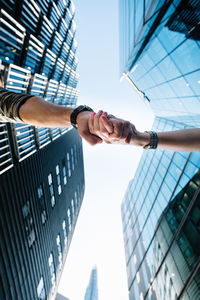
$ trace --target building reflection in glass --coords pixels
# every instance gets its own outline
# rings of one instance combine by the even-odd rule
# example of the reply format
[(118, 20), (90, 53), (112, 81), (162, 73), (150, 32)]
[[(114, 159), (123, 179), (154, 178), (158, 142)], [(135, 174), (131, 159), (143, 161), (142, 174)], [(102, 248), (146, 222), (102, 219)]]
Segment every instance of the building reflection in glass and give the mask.
[(199, 169), (189, 182), (169, 204), (164, 211), (159, 219), (154, 240), (154, 261), (155, 275), (151, 282), (149, 289), (152, 287), (155, 292), (158, 299), (176, 299), (179, 294), (179, 300), (182, 294), (184, 299), (200, 299), (200, 288), (199, 290), (200, 279), (198, 269), (200, 265), (200, 181), (200, 171)]
[[(184, 288), (184, 298), (187, 294), (186, 291), (189, 287), (187, 280), (194, 270), (185, 267), (186, 263), (179, 262), (174, 253), (180, 258), (177, 245), (180, 233), (179, 226), (183, 231), (187, 223), (181, 224), (184, 217), (188, 223), (187, 211), (194, 196), (199, 187), (200, 175), (199, 169), (200, 163), (200, 156), (198, 151), (192, 153), (186, 152), (174, 152), (161, 149), (144, 151), (135, 175), (129, 184), (122, 205), (122, 218), (127, 270), (129, 294), (129, 300), (138, 299), (176, 299)], [(161, 118), (156, 118), (154, 123), (153, 130), (172, 130), (184, 128), (184, 124), (173, 122), (172, 120)], [(185, 277), (181, 277), (175, 276), (180, 263), (185, 269)], [(166, 293), (164, 290), (164, 285), (161, 280), (166, 272)], [(170, 218), (169, 212), (171, 208), (176, 218)], [(171, 284), (171, 292), (169, 292), (168, 284)], [(183, 273), (181, 265), (179, 274)], [(169, 228), (166, 219), (171, 224)], [(190, 297), (185, 299), (199, 299)], [(196, 214), (197, 222), (198, 224), (198, 214)], [(177, 230), (179, 230), (177, 236), (175, 236)], [(160, 235), (164, 231), (164, 237)], [(167, 265), (167, 271), (165, 271), (165, 265)], [(164, 298), (165, 293), (166, 294), (168, 298)], [(168, 210), (168, 215), (164, 213)], [(190, 252), (186, 251), (186, 255)]]
[[(199, 227), (198, 202), (199, 196), (195, 196), (199, 188), (200, 172), (200, 152), (187, 153), (183, 152), (175, 152), (158, 149), (154, 151), (144, 151), (137, 170), (127, 189), (122, 205), (122, 218), (128, 280), (129, 300), (157, 299), (161, 300), (176, 299), (200, 299), (199, 293), (200, 289), (198, 267), (199, 269)], [(133, 82), (150, 100), (150, 105), (156, 116), (153, 131), (169, 131), (192, 127), (200, 127), (200, 37), (199, 31), (200, 13), (200, 3), (196, 0), (175, 0), (169, 1), (148, 0), (142, 1), (126, 0), (119, 0), (120, 40), (120, 69), (121, 77), (125, 73)]]

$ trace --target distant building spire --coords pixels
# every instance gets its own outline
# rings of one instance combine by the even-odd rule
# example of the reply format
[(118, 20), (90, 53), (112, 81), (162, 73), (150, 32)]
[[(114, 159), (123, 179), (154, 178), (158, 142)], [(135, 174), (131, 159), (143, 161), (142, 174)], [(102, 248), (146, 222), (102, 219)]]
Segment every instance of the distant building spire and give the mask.
[(97, 268), (95, 267), (91, 272), (90, 279), (85, 295), (84, 300), (98, 300), (98, 295), (97, 278)]

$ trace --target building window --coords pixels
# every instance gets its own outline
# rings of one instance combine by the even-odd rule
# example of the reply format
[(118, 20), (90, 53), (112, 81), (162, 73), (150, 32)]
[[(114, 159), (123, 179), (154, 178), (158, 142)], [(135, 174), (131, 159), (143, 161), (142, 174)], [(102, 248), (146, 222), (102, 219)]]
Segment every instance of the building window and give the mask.
[(76, 190), (74, 194), (75, 202), (75, 206), (77, 209), (78, 205), (78, 198)]
[(68, 174), (69, 178), (71, 175), (71, 169), (70, 160), (70, 156), (68, 152), (67, 155), (67, 162)]
[(65, 186), (67, 183), (67, 171), (65, 163), (65, 159), (63, 159), (62, 162), (62, 166), (63, 178), (63, 182)]
[(61, 247), (60, 234), (58, 234), (56, 240), (58, 255), (59, 265), (59, 269), (61, 269), (62, 263), (62, 251)]
[(139, 284), (140, 282), (140, 275), (138, 271), (136, 275), (137, 281)]
[(78, 183), (77, 195), (78, 193), (78, 202), (80, 205), (81, 199), (81, 187)]
[(77, 159), (78, 161), (77, 156), (77, 146), (78, 145), (74, 144), (74, 153), (75, 161), (75, 165), (77, 165)]
[(50, 193), (51, 199), (51, 206), (54, 207), (55, 203), (54, 189), (52, 177), (52, 176), (51, 172), (48, 176), (48, 181)]
[(71, 216), (70, 209), (67, 210), (68, 221), (68, 225), (69, 233), (71, 230), (72, 225), (71, 227), (72, 224), (71, 221)]
[(59, 196), (60, 195), (62, 190), (61, 187), (61, 180), (60, 173), (60, 169), (59, 165), (56, 165), (56, 175), (57, 179), (58, 191)]
[(187, 259), (191, 257), (192, 254), (189, 248), (187, 248), (184, 253), (186, 258), (187, 258)]
[(44, 300), (46, 299), (46, 295), (44, 285), (44, 281), (42, 276), (40, 280), (40, 281), (37, 287), (37, 290), (38, 300)]
[(73, 148), (71, 148), (71, 152), (72, 162), (72, 170), (74, 170), (74, 165), (75, 167), (74, 160), (74, 152)]
[(55, 280), (56, 282), (55, 278), (56, 280), (55, 273), (55, 269), (54, 265), (53, 254), (51, 253), (49, 257), (48, 264), (49, 262), (49, 267), (51, 280), (52, 292), (54, 292), (55, 288)]
[(169, 291), (169, 299), (173, 298), (172, 297), (172, 291), (173, 283), (170, 277)]
[(45, 201), (44, 196), (43, 187), (44, 186), (40, 185), (37, 190), (39, 202), (40, 209), (41, 215), (41, 219), (43, 225), (47, 219), (47, 215)]
[(137, 257), (135, 253), (133, 257), (134, 264), (138, 263), (137, 262)]
[(25, 229), (28, 240), (28, 244), (30, 248), (31, 246), (35, 240), (35, 233), (33, 224), (33, 220), (30, 209), (30, 204), (28, 200), (26, 203), (27, 204), (24, 204), (22, 208), (24, 221), (25, 223)]
[(74, 200), (72, 198), (71, 203), (72, 215), (72, 219), (74, 219), (75, 211), (74, 204)]
[(64, 239), (64, 244), (66, 247), (67, 243), (67, 235), (66, 224), (65, 219), (62, 224)]

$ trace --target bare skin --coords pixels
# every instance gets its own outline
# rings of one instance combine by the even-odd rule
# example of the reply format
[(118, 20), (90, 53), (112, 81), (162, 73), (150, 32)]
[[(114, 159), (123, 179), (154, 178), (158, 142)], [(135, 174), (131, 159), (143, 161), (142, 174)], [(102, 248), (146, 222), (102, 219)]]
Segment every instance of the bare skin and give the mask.
[[(50, 103), (37, 96), (33, 96), (26, 101), (20, 108), (19, 113), (21, 120), (27, 124), (38, 126), (47, 127), (71, 127), (70, 118), (71, 114), (74, 110), (73, 108), (65, 107)], [(77, 119), (78, 133), (79, 131), (80, 136), (84, 138), (90, 145), (94, 145), (102, 142), (102, 139), (99, 137), (90, 133), (88, 125), (88, 121), (92, 112), (87, 111), (83, 111), (78, 114)]]
[[(150, 144), (150, 134), (145, 132), (140, 132), (136, 129), (134, 125), (127, 121), (117, 118), (102, 111), (100, 111), (96, 114), (92, 113), (89, 122), (89, 128), (90, 132), (99, 136), (107, 143), (130, 144), (128, 145), (141, 146), (143, 147)], [(175, 151), (196, 151), (200, 150), (200, 128), (194, 128), (190, 129), (186, 129), (174, 131), (164, 132), (158, 132), (158, 147)]]

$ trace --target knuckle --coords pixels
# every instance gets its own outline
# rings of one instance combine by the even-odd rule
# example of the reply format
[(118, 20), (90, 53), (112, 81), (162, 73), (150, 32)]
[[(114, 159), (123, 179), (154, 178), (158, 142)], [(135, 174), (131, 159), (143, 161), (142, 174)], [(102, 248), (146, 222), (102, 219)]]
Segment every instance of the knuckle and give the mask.
[(101, 131), (102, 134), (106, 134), (107, 132), (108, 131), (104, 128), (102, 128)]
[(99, 116), (98, 112), (94, 117), (95, 121), (97, 119), (99, 119), (100, 114)]

